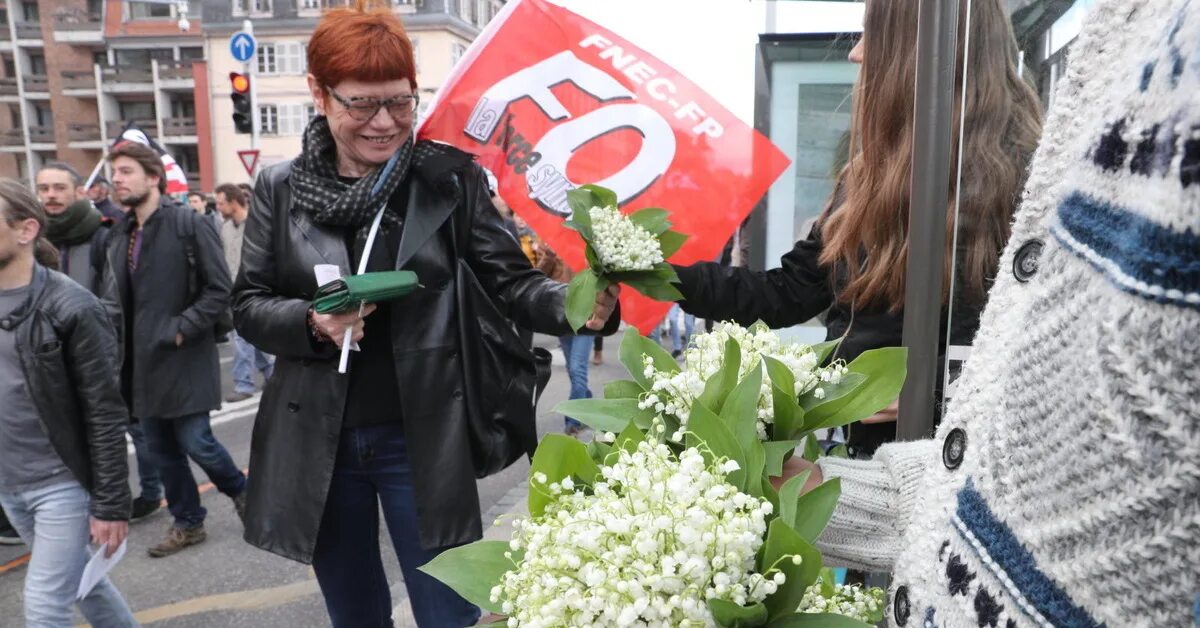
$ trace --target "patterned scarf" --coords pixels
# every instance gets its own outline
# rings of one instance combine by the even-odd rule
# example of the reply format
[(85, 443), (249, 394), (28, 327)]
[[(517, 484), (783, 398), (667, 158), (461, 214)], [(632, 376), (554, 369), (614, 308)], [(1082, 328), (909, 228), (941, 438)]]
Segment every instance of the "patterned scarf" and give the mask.
[[(290, 180), (294, 204), (311, 217), (314, 222), (327, 226), (356, 228), (359, 242), (365, 241), (375, 214), (385, 204), (408, 174), (414, 142), (411, 136), (399, 150), (399, 157), (394, 168), (385, 177), (375, 194), (371, 193), (383, 171), (382, 167), (352, 183), (346, 183), (338, 177), (336, 167), (336, 147), (327, 119), (322, 115), (312, 121), (305, 131), (301, 155), (293, 162)], [(381, 231), (385, 232), (401, 224), (401, 217), (388, 205), (381, 223)]]

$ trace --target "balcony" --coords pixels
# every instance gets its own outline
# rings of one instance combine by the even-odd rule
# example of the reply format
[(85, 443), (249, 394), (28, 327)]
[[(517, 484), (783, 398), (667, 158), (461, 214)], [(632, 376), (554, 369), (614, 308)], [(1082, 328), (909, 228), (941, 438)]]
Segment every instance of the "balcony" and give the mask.
[(31, 74), (25, 76), (24, 85), (26, 95), (32, 97), (37, 97), (41, 96), (48, 97), (50, 91), (48, 77), (45, 75), (35, 75)]
[(158, 66), (158, 73), (161, 89), (173, 89), (192, 90), (195, 84), (191, 60), (186, 61), (159, 61)]
[(70, 123), (68, 126), (68, 138), (71, 148), (84, 149), (98, 149), (103, 148), (103, 143), (101, 135), (101, 129), (99, 124), (90, 124)]
[(25, 146), (23, 133), (21, 129), (10, 129), (0, 133), (0, 151), (9, 152), (22, 152)]
[(101, 67), (101, 79), (104, 91), (108, 93), (137, 93), (153, 91), (153, 73), (150, 66), (122, 66), (120, 67)]
[[(111, 139), (118, 137), (123, 131), (129, 121), (123, 120), (113, 120), (106, 123), (107, 136)], [(157, 122), (153, 119), (139, 119), (133, 121), (137, 126), (149, 135), (157, 135)]]
[(0, 78), (0, 101), (7, 102), (19, 102), (19, 92), (18, 79), (9, 77), (7, 78)]
[(63, 85), (63, 95), (74, 96), (94, 97), (96, 93), (96, 87), (94, 71), (62, 71)]
[(163, 136), (166, 141), (171, 141), (171, 138), (191, 138), (193, 142), (197, 133), (196, 119), (193, 117), (180, 117), (178, 118), (163, 118)]
[(36, 22), (17, 22), (15, 26), (17, 39), (22, 42), (36, 42), (40, 45), (42, 38), (43, 39), (41, 25)]
[(55, 143), (54, 130), (52, 126), (33, 126), (29, 128), (30, 144), (48, 144), (52, 145)]
[(97, 13), (89, 13), (77, 7), (63, 7), (56, 11), (53, 25), (55, 41), (60, 43), (77, 44), (104, 44), (102, 16)]

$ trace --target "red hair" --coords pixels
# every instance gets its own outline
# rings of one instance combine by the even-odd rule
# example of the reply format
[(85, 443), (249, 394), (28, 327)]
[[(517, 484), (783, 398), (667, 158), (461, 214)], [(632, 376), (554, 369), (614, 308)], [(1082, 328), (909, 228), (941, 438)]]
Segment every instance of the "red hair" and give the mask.
[(349, 6), (330, 10), (322, 17), (310, 39), (307, 50), (308, 69), (319, 84), (326, 87), (334, 87), (346, 79), (371, 82), (407, 79), (416, 90), (416, 71), (412, 44), (400, 20), (392, 11), (388, 3), (377, 0), (354, 0)]

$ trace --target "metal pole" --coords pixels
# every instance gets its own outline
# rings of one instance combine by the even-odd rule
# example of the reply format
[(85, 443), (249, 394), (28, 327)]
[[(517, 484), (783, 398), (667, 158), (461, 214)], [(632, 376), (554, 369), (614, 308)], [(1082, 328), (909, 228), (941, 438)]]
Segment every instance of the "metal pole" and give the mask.
[(903, 341), (908, 350), (908, 376), (900, 396), (897, 435), (900, 440), (926, 439), (932, 432), (935, 403), (934, 389), (939, 366), (937, 362), (939, 346), (947, 208), (948, 204), (959, 0), (920, 0), (917, 41), (911, 193), (910, 197), (909, 238), (903, 330)]
[[(252, 127), (251, 148), (256, 151), (259, 147), (260, 125), (260, 117), (258, 109), (256, 72), (256, 58), (258, 51), (256, 46), (255, 57), (251, 57), (244, 65), (245, 72), (250, 80), (249, 98), (250, 102)], [(243, 21), (243, 30), (248, 34), (253, 35), (253, 28), (251, 20), (247, 19)]]

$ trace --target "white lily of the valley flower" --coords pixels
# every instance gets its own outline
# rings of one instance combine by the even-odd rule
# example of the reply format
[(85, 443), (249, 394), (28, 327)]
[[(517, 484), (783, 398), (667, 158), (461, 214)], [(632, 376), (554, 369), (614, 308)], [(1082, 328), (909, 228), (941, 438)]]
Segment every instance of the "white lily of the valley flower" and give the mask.
[(592, 245), (604, 266), (615, 272), (627, 271), (650, 270), (656, 265), (663, 262), (662, 248), (657, 236), (637, 225), (615, 207), (592, 207), (589, 212), (592, 224), (593, 238)]

